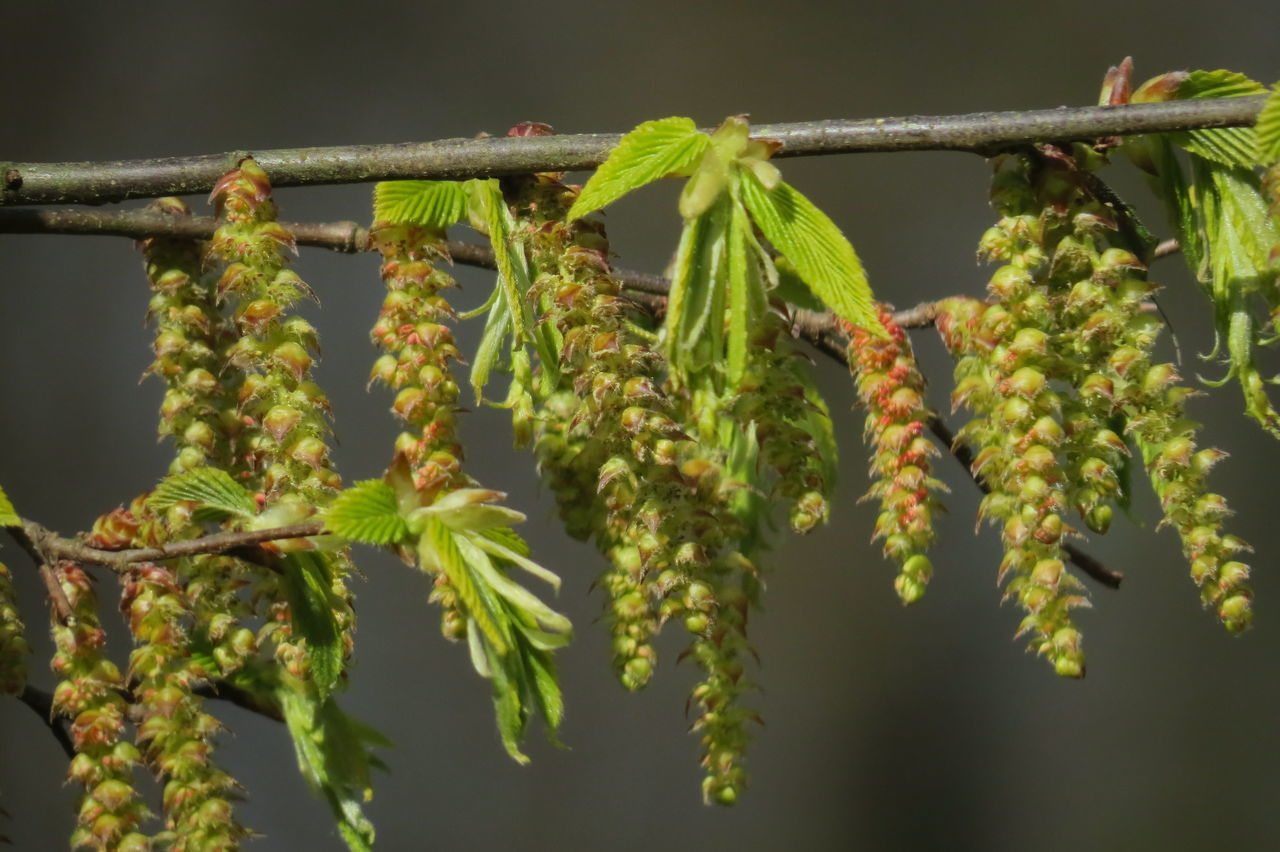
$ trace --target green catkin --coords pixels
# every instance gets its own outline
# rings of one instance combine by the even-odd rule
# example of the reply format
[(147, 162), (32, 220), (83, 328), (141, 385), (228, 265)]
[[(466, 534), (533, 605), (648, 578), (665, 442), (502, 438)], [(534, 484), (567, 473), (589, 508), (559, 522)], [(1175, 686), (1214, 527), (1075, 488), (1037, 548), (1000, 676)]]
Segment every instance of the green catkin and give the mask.
[[(234, 850), (247, 832), (231, 815), (238, 785), (212, 761), (213, 739), (221, 724), (206, 712), (193, 687), (237, 671), (258, 648), (253, 632), (243, 625), (252, 610), (238, 595), (246, 570), (234, 557), (202, 555), (176, 560), (171, 568), (148, 564), (136, 567), (123, 590), (122, 605), (136, 644), (130, 662), (140, 747), (149, 767), (164, 783), (165, 833), (156, 838), (176, 850)], [(234, 330), (218, 307), (213, 287), (201, 274), (202, 247), (196, 241), (156, 237), (141, 242), (147, 275), (153, 291), (149, 314), (156, 324), (155, 358), (149, 371), (166, 381), (160, 432), (173, 438), (177, 451), (170, 473), (178, 474), (207, 465), (234, 470), (232, 445), (240, 426), (228, 388), (242, 383), (243, 375), (222, 365), (222, 354), (235, 340)], [(109, 515), (94, 527), (99, 544), (142, 546), (200, 536), (204, 530), (190, 519), (188, 506), (175, 506), (163, 519), (154, 517), (140, 497), (126, 510)], [(190, 215), (182, 201), (169, 198), (154, 202), (152, 208), (176, 216)], [(192, 653), (192, 634), (208, 652), (197, 660)]]
[[(160, 435), (173, 437), (177, 453), (169, 471), (176, 474), (206, 465), (219, 467), (235, 475), (247, 476), (247, 468), (233, 451), (243, 425), (232, 389), (245, 385), (242, 371), (225, 363), (225, 352), (236, 340), (235, 330), (218, 306), (213, 286), (201, 273), (202, 247), (196, 241), (158, 237), (141, 242), (147, 276), (153, 292), (148, 313), (156, 325), (154, 360), (148, 371), (166, 381), (166, 392), (161, 407)], [(219, 670), (207, 676), (227, 675), (242, 667), (245, 660), (256, 652), (256, 639), (241, 623), (252, 615), (252, 609), (236, 595), (250, 575), (237, 559), (219, 555), (204, 555), (177, 561), (178, 579), (190, 601), (193, 629), (208, 646)], [(172, 541), (201, 535), (199, 526), (181, 523), (180, 513), (174, 513), (163, 535)], [(152, 208), (171, 215), (188, 217), (189, 211), (179, 199), (167, 198), (154, 201)], [(124, 521), (126, 527), (142, 521), (136, 512)]]
[(931, 475), (931, 458), (939, 453), (925, 434), (930, 414), (923, 403), (925, 384), (904, 331), (893, 322), (892, 314), (881, 307), (878, 315), (888, 337), (874, 336), (859, 328), (849, 327), (848, 363), (856, 376), (858, 394), (867, 410), (865, 437), (873, 446), (870, 470), (873, 483), (865, 498), (881, 501), (873, 538), (884, 541), (883, 552), (900, 566), (893, 586), (904, 606), (916, 602), (924, 593), (932, 574), (932, 565), (926, 553), (934, 539), (933, 516), (942, 506), (934, 494), (946, 487)]
[[(509, 192), (528, 247), (534, 282), (530, 296), (564, 339), (561, 364), (565, 385), (542, 393), (543, 408), (556, 392), (572, 391), (578, 398), (572, 422), (594, 447), (580, 451), (602, 455), (595, 488), (601, 509), (593, 524), (597, 545), (613, 562), (600, 583), (609, 596), (615, 662), (624, 685), (635, 690), (649, 681), (656, 658), (650, 639), (663, 621), (679, 617), (694, 638), (690, 653), (706, 674), (691, 696), (700, 710), (694, 727), (702, 737), (705, 800), (731, 805), (747, 784), (743, 758), (748, 739), (746, 725), (756, 714), (738, 705), (743, 694), (753, 687), (744, 675), (743, 656), (750, 651), (746, 638), (747, 598), (741, 584), (754, 571), (748, 561), (730, 548), (738, 535), (717, 465), (692, 454), (671, 402), (662, 391), (661, 359), (628, 324), (620, 286), (609, 270), (607, 240), (599, 223), (563, 220), (577, 193), (552, 175), (539, 175), (513, 182)], [(544, 472), (553, 467), (552, 453), (541, 455)], [(547, 422), (564, 423), (563, 411), (551, 413)], [(562, 439), (554, 447), (563, 455), (570, 444)], [(559, 481), (576, 480), (578, 473), (568, 472)]]
[[(370, 232), (371, 245), (382, 254), (381, 275), (388, 291), (370, 337), (386, 352), (374, 364), (370, 381), (380, 381), (397, 393), (391, 410), (407, 426), (394, 443), (397, 456), (404, 459), (425, 506), (447, 492), (476, 485), (461, 469), (463, 454), (456, 432), (459, 388), (450, 371), (450, 361), (460, 357), (448, 324), (457, 317), (441, 291), (457, 286), (452, 277), (435, 265), (448, 259), (442, 232), (414, 225), (377, 224)], [(469, 628), (465, 608), (443, 571), (436, 574), (431, 600), (442, 605), (442, 633), (451, 640), (464, 639)]]
[(247, 831), (233, 819), (231, 800), (237, 797), (237, 782), (211, 762), (212, 738), (221, 728), (219, 721), (202, 710), (203, 700), (191, 693), (194, 685), (202, 680), (200, 669), (192, 667), (185, 627), (189, 606), (172, 570), (145, 562), (134, 567), (124, 587), (121, 604), (138, 647), (130, 655), (130, 675), (134, 683), (137, 741), (148, 764), (164, 782), (163, 803), (166, 816), (165, 832), (157, 838), (168, 848), (185, 852), (236, 850)]
[(103, 655), (105, 635), (99, 623), (93, 579), (74, 563), (62, 562), (48, 567), (70, 606), (70, 617), (63, 623), (55, 612), (52, 627), (55, 651), (51, 666), (60, 680), (53, 693), (53, 714), (70, 719), (70, 730), (75, 752), (67, 775), (85, 789), (78, 803), (78, 823), (71, 836), (71, 848), (138, 852), (151, 849), (151, 842), (138, 829), (148, 813), (132, 784), (133, 771), (141, 757), (137, 748), (123, 737), (126, 719), (126, 702), (121, 693), (126, 684), (116, 665)]
[[(288, 308), (311, 291), (287, 265), (286, 251), (296, 251), (293, 237), (278, 223), (267, 174), (248, 157), (220, 180), (211, 194), (224, 221), (215, 232), (208, 248), (207, 260), (227, 263), (216, 286), (219, 297), (237, 299), (233, 318), (238, 339), (226, 352), (229, 365), (245, 372), (236, 397), (242, 425), (236, 446), (237, 464), (250, 484), (258, 490), (264, 516), (281, 525), (304, 521), (332, 499), (342, 483), (329, 461), (328, 399), (310, 377), (317, 343), (316, 331), (302, 316), (287, 314)], [(253, 599), (268, 611), (268, 622), (259, 636), (275, 646), (275, 654), (290, 674), (304, 679), (307, 669), (305, 641), (295, 636), (280, 574), (260, 573), (254, 582)], [(350, 564), (345, 553), (323, 554), (339, 605), (334, 614), (342, 634), (345, 651), (350, 654), (354, 617), (346, 582)], [(310, 548), (308, 541), (296, 539), (273, 543), (280, 550)]]
[(0, 694), (19, 695), (25, 687), (27, 680), (27, 658), (32, 651), (25, 637), (25, 629), (17, 603), (16, 592), (9, 569), (0, 562)]
[[(1088, 603), (1079, 580), (1066, 570), (1061, 538), (1070, 531), (1064, 521), (1069, 507), (1067, 459), (1063, 449), (1064, 396), (1053, 383), (1069, 379), (1069, 370), (1052, 343), (1061, 329), (1052, 303), (1056, 285), (1051, 273), (1064, 237), (1053, 218), (1059, 208), (1041, 202), (1033, 185), (1030, 158), (1013, 156), (998, 161), (991, 199), (1004, 218), (983, 236), (980, 254), (1007, 264), (996, 271), (987, 289), (997, 302), (972, 319), (977, 328), (950, 341), (959, 358), (952, 404), (968, 406), (976, 415), (958, 435), (976, 449), (973, 471), (991, 488), (981, 504), (981, 515), (1001, 528), (1005, 553), (998, 576), (1007, 581), (1005, 599), (1016, 599), (1026, 614), (1017, 633), (1029, 636), (1029, 649), (1047, 657), (1060, 676), (1083, 677), (1086, 667), (1080, 637), (1069, 612)], [(954, 333), (963, 326), (947, 324)]]
[(752, 336), (745, 373), (728, 405), (728, 415), (738, 424), (754, 424), (760, 462), (774, 473), (771, 495), (787, 501), (789, 522), (794, 532), (803, 534), (829, 519), (830, 474), (837, 461), (829, 457), (832, 447), (817, 434), (819, 429), (831, 434), (830, 416), (820, 396), (812, 391), (812, 383), (807, 374), (808, 363), (795, 346), (780, 303), (766, 310)]
[[(231, 801), (238, 797), (238, 784), (212, 761), (213, 737), (222, 729), (218, 720), (204, 712), (204, 700), (193, 692), (195, 685), (214, 680), (222, 671), (212, 671), (192, 654), (189, 625), (198, 630), (209, 628), (200, 621), (195, 589), (199, 580), (182, 581), (192, 575), (192, 559), (178, 559), (177, 570), (145, 562), (131, 568), (122, 588), (121, 607), (135, 644), (130, 656), (129, 679), (134, 702), (129, 711), (137, 729), (136, 740), (146, 764), (164, 784), (165, 830), (153, 839), (174, 850), (235, 850), (247, 831), (233, 819)], [(96, 520), (86, 544), (112, 550), (130, 547), (151, 547), (201, 534), (201, 529), (191, 521), (189, 506), (178, 504), (161, 519), (146, 506), (147, 493)], [(253, 652), (253, 633), (239, 626), (237, 643), (249, 643), (235, 648), (237, 662)], [(239, 625), (230, 612), (212, 616)], [(219, 646), (211, 645), (215, 667)]]

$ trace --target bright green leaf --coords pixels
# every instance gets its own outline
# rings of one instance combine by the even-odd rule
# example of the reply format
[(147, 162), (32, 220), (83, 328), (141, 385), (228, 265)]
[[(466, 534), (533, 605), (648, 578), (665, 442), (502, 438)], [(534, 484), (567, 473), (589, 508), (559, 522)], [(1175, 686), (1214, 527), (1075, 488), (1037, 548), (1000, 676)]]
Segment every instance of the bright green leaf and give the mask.
[(1258, 116), (1255, 131), (1257, 136), (1258, 162), (1265, 165), (1280, 161), (1280, 82), (1274, 84), (1264, 105)]
[(530, 547), (519, 534), (509, 528), (491, 528), (480, 531), (481, 537), (488, 539), (505, 548), (514, 552), (519, 556), (528, 557), (531, 552)]
[(779, 183), (772, 191), (766, 190), (753, 172), (743, 172), (742, 188), (743, 199), (755, 223), (779, 252), (791, 262), (799, 276), (820, 299), (841, 318), (874, 334), (885, 335), (875, 309), (874, 298), (861, 263), (852, 246), (832, 221), (805, 197), (786, 183)]
[[(1251, 167), (1258, 161), (1259, 153), (1258, 137), (1255, 128), (1239, 127), (1195, 130), (1170, 135), (1175, 142), (1190, 152), (1228, 166)], [(1267, 91), (1264, 86), (1242, 74), (1223, 70), (1190, 72), (1178, 87), (1176, 97), (1182, 99), (1222, 98), (1263, 94)]]
[(335, 534), (354, 541), (380, 546), (395, 544), (405, 541), (409, 535), (408, 525), (400, 514), (395, 492), (391, 486), (380, 480), (366, 480), (358, 483), (340, 493), (322, 514), (326, 527)]
[(750, 295), (747, 288), (758, 285), (758, 280), (749, 280), (748, 272), (747, 243), (751, 226), (748, 217), (736, 198), (731, 205), (731, 222), (727, 239), (729, 307), (728, 368), (729, 381), (736, 386), (740, 381), (746, 369), (751, 320), (749, 309)]
[(569, 212), (568, 219), (572, 221), (604, 207), (630, 192), (665, 176), (684, 173), (704, 154), (710, 142), (709, 136), (697, 130), (690, 118), (672, 117), (643, 123), (625, 135), (587, 182)]
[(509, 547), (505, 542), (489, 534), (495, 529), (483, 530), (479, 535), (472, 536), (472, 541), (485, 552), (510, 562), (551, 585), (557, 593), (562, 583), (559, 576), (528, 558), (529, 549), (522, 539), (517, 538), (520, 547)]
[(571, 622), (564, 616), (551, 609), (535, 595), (508, 577), (494, 565), (487, 554), (485, 545), (492, 546), (492, 542), (482, 539), (480, 544), (471, 536), (457, 535), (454, 540), (462, 558), (473, 572), (477, 582), (485, 584), (507, 602), (533, 619), (547, 630), (566, 633), (572, 630)]
[(466, 216), (468, 200), (466, 185), (462, 182), (417, 180), (380, 182), (375, 185), (374, 198), (374, 222), (386, 222), (396, 224), (415, 224), (440, 229), (446, 228), (458, 222)]
[(228, 516), (252, 519), (257, 513), (257, 506), (251, 494), (224, 471), (216, 468), (202, 467), (180, 474), (167, 477), (160, 483), (147, 500), (147, 506), (162, 513), (179, 502), (194, 501), (209, 509), (219, 511)]
[(416, 510), (413, 517), (428, 513), (455, 530), (479, 530), (512, 526), (527, 519), (523, 513), (506, 507), (494, 505), (495, 501), (505, 498), (505, 494), (487, 489), (465, 488), (449, 492), (429, 506)]
[(369, 749), (391, 745), (385, 737), (345, 714), (331, 697), (320, 699), (299, 682), (286, 676), (275, 689), (275, 696), (294, 745), (300, 771), (309, 786), (326, 800), (337, 822), (339, 831), (352, 852), (373, 852), (374, 827), (363, 813), (361, 803), (371, 797), (371, 769), (385, 767)]
[(321, 697), (327, 696), (336, 685), (341, 674), (343, 662), (343, 650), (340, 632), (334, 613), (335, 607), (340, 605), (333, 592), (330, 568), (320, 554), (311, 550), (286, 554), (282, 560), (284, 586), (289, 602), (292, 627), (297, 636), (305, 640), (311, 680), (315, 683)]
[(492, 593), (481, 585), (460, 552), (455, 533), (436, 518), (428, 516), (424, 520), (423, 531), (419, 541), (419, 555), (424, 569), (445, 574), (457, 592), (472, 626), (480, 629), (497, 654), (504, 655), (509, 648), (506, 632), (498, 623), (499, 609)]
[(12, 527), (21, 525), (21, 520), (12, 504), (7, 497), (1, 486), (0, 488), (0, 527)]

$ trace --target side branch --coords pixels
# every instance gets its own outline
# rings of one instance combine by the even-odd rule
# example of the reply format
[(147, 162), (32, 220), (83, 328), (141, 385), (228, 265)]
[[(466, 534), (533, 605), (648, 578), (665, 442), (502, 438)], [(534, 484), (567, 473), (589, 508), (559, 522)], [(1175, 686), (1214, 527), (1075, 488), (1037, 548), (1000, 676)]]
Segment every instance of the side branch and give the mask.
[(325, 534), (323, 523), (318, 521), (254, 531), (216, 533), (198, 538), (167, 543), (156, 547), (110, 550), (95, 548), (77, 540), (65, 538), (33, 521), (24, 520), (21, 531), (43, 561), (67, 559), (82, 563), (108, 566), (118, 572), (127, 571), (130, 564), (141, 562), (154, 562), (200, 554), (223, 553), (241, 555), (267, 542), (285, 539), (312, 537)]
[[(1109, 106), (977, 113), (962, 115), (819, 121), (754, 126), (755, 136), (777, 139), (783, 146), (775, 156), (809, 156), (841, 153), (946, 150), (990, 154), (1001, 149), (1041, 141), (1061, 142), (1176, 130), (1251, 125), (1267, 96), (1257, 96)], [(502, 138), (454, 139), (417, 143), (279, 149), (253, 152), (275, 187), (407, 179), (461, 179), (596, 168), (621, 138), (619, 134), (581, 134)], [(97, 204), (134, 198), (203, 193), (249, 152), (104, 162), (46, 163), (0, 162), (0, 205), (68, 203)]]

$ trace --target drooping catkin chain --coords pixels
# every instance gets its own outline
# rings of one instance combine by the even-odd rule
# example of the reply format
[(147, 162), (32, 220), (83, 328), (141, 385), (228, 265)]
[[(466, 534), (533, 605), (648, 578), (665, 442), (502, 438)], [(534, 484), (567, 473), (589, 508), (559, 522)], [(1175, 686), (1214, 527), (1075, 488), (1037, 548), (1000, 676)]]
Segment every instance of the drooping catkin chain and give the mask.
[(71, 719), (71, 734), (75, 752), (67, 776), (84, 788), (78, 802), (77, 824), (71, 836), (71, 848), (85, 847), (116, 852), (140, 852), (151, 849), (150, 840), (138, 830), (149, 813), (133, 785), (134, 771), (141, 757), (137, 748), (124, 737), (126, 721), (125, 682), (117, 666), (104, 655), (105, 634), (100, 625), (94, 580), (74, 562), (61, 562), (49, 567), (70, 606), (72, 618), (63, 623), (54, 617), (52, 627), (55, 651), (51, 667), (60, 680), (53, 692), (53, 714)]
[[(395, 442), (395, 452), (406, 461), (424, 505), (453, 490), (475, 485), (462, 470), (463, 451), (456, 432), (459, 388), (452, 375), (450, 361), (460, 358), (448, 323), (457, 317), (442, 291), (457, 286), (451, 276), (436, 265), (448, 259), (443, 233), (419, 226), (378, 223), (370, 232), (371, 245), (382, 254), (381, 275), (388, 291), (370, 336), (386, 352), (375, 363), (370, 377), (397, 392), (391, 410), (406, 426)], [(466, 609), (444, 571), (436, 572), (431, 599), (442, 606), (442, 633), (451, 640), (463, 639), (469, 630)]]
[[(715, 463), (696, 456), (663, 390), (662, 359), (628, 324), (619, 283), (610, 275), (607, 240), (599, 223), (563, 220), (577, 193), (550, 174), (512, 181), (508, 193), (528, 244), (533, 278), (532, 297), (563, 336), (563, 386), (539, 389), (542, 406), (538, 416), (553, 424), (540, 440), (540, 465), (562, 491), (582, 491), (573, 485), (601, 457), (595, 480), (599, 510), (574, 521), (591, 523), (597, 545), (613, 563), (600, 583), (609, 596), (615, 661), (623, 684), (635, 690), (649, 681), (656, 658), (651, 638), (664, 621), (678, 617), (694, 637), (690, 652), (706, 676), (692, 694), (700, 713), (693, 726), (702, 736), (705, 799), (726, 805), (734, 802), (747, 783), (743, 757), (748, 738), (745, 725), (757, 716), (738, 703), (750, 686), (741, 658), (750, 650), (745, 637), (747, 602), (740, 578), (754, 569), (733, 547), (737, 532)], [(571, 467), (585, 457), (591, 464)]]
[[(327, 397), (310, 377), (318, 344), (316, 330), (300, 315), (287, 313), (290, 307), (311, 292), (302, 279), (287, 266), (286, 252), (296, 250), (292, 236), (278, 223), (267, 175), (248, 157), (218, 182), (211, 196), (224, 220), (209, 244), (207, 260), (226, 262), (217, 286), (218, 297), (237, 299), (233, 319), (239, 339), (226, 351), (229, 365), (245, 372), (237, 392), (238, 414), (243, 419), (235, 450), (249, 484), (259, 492), (264, 514), (284, 524), (301, 522), (332, 499), (342, 482), (331, 466), (326, 438), (329, 433)], [(260, 636), (274, 642), (276, 655), (292, 676), (305, 677), (307, 666), (305, 641), (296, 635), (279, 574), (259, 572), (252, 596), (270, 611), (271, 625)], [(343, 603), (334, 613), (349, 654), (354, 617), (345, 581), (350, 569), (345, 552), (322, 554), (332, 580), (334, 596)], [(311, 547), (302, 539), (276, 543), (282, 549)]]
[(932, 575), (932, 565), (926, 553), (935, 538), (933, 516), (942, 507), (935, 494), (946, 487), (931, 475), (931, 458), (939, 452), (927, 436), (927, 424), (930, 414), (924, 403), (925, 382), (904, 331), (894, 323), (890, 312), (881, 308), (878, 315), (888, 337), (874, 336), (851, 326), (845, 329), (850, 337), (846, 358), (856, 379), (859, 396), (866, 408), (865, 437), (873, 446), (870, 471), (874, 481), (865, 499), (878, 499), (881, 505), (873, 536), (883, 542), (883, 552), (900, 566), (893, 586), (904, 604), (912, 604), (922, 596)]
[(772, 498), (785, 501), (792, 530), (803, 535), (829, 519), (830, 510), (828, 495), (832, 486), (830, 472), (836, 467), (836, 459), (827, 457), (832, 448), (818, 431), (832, 435), (829, 413), (807, 374), (809, 365), (792, 336), (784, 303), (778, 302), (767, 307), (753, 332), (743, 377), (732, 390), (723, 416), (731, 417), (738, 425), (754, 424), (761, 468), (771, 471), (775, 481), (765, 484)]
[(959, 356), (953, 404), (968, 406), (976, 415), (958, 434), (976, 448), (974, 473), (982, 476), (992, 490), (982, 500), (981, 515), (1000, 526), (1005, 553), (998, 576), (1007, 580), (1005, 598), (1017, 600), (1026, 614), (1017, 632), (1029, 636), (1029, 649), (1047, 657), (1060, 676), (1082, 677), (1086, 668), (1080, 635), (1069, 612), (1088, 603), (1079, 580), (1066, 569), (1061, 539), (1071, 531), (1064, 521), (1069, 505), (1069, 475), (1064, 447), (1064, 395), (1055, 382), (1069, 381), (1070, 371), (1054, 342), (1063, 327), (1052, 300), (1055, 284), (1048, 278), (1066, 233), (1051, 217), (1052, 202), (1041, 198), (1027, 159), (1013, 155), (998, 162), (991, 201), (1004, 218), (983, 237), (982, 254), (1006, 264), (995, 272), (987, 288), (997, 301), (964, 321), (946, 321), (944, 339)]

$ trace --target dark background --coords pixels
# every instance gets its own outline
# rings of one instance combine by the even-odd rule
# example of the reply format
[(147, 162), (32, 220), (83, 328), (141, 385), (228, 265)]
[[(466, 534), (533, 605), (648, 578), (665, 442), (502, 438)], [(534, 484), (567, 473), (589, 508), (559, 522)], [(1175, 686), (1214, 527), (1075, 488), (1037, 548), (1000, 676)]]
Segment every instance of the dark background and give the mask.
[[(1240, 415), (1239, 393), (1229, 386), (1194, 404), (1213, 441), (1234, 455), (1212, 478), (1239, 510), (1232, 527), (1256, 546), (1257, 628), (1234, 641), (1199, 606), (1173, 531), (1155, 531), (1152, 500), (1139, 488), (1140, 529), (1125, 521), (1089, 549), (1128, 575), (1122, 592), (1094, 588), (1095, 611), (1081, 614), (1091, 666), (1085, 682), (1062, 682), (1011, 639), (1019, 614), (997, 607), (995, 531), (972, 538), (976, 493), (954, 461), (939, 462), (954, 490), (934, 558), (937, 579), (920, 605), (904, 611), (890, 589), (891, 568), (867, 542), (875, 511), (855, 502), (866, 486), (860, 421), (847, 375), (826, 361), (818, 365), (845, 449), (833, 523), (804, 539), (782, 540), (771, 558), (767, 609), (754, 620), (766, 722), (752, 752), (753, 787), (735, 810), (702, 807), (695, 745), (681, 708), (694, 670), (672, 664), (680, 638), (671, 630), (660, 675), (645, 693), (628, 696), (613, 680), (591, 580), (602, 567), (596, 553), (562, 534), (526, 456), (510, 452), (505, 413), (484, 409), (464, 419), (470, 472), (530, 514), (525, 530), (539, 560), (566, 578), (558, 604), (576, 620), (579, 640), (559, 655), (568, 704), (564, 752), (531, 738), (532, 765), (516, 767), (499, 747), (485, 684), (471, 672), (464, 649), (442, 641), (424, 578), (368, 550), (360, 552), (358, 655), (344, 706), (398, 742), (369, 809), (383, 849), (982, 849), (1272, 848), (1280, 831), (1276, 658), (1280, 651), (1274, 482), (1280, 447)], [(1171, 4), (871, 3), (648, 2), (642, 11), (605, 3), (316, 3), (78, 4), (0, 2), (0, 158), (19, 160), (99, 159), (466, 136), (538, 119), (564, 132), (621, 131), (652, 117), (691, 115), (703, 126), (743, 111), (762, 122), (1091, 104), (1106, 67), (1133, 53), (1140, 79), (1170, 69), (1230, 67), (1269, 82), (1278, 76), (1274, 1), (1224, 2), (1186, 12)], [(160, 382), (137, 382), (149, 359), (145, 284), (133, 246), (117, 238), (0, 235), (0, 480), (22, 513), (69, 534), (158, 480), (172, 452), (153, 438)], [(784, 161), (785, 176), (836, 218), (859, 249), (880, 297), (904, 306), (950, 293), (979, 293), (988, 272), (973, 263), (975, 240), (990, 223), (984, 162), (967, 154), (913, 153)], [(305, 249), (297, 267), (325, 303), (313, 316), (325, 344), (319, 376), (336, 405), (340, 469), (349, 481), (377, 476), (390, 456), (389, 394), (364, 389), (380, 288), (374, 258)], [(283, 728), (217, 703), (229, 729), (216, 755), (249, 789), (238, 815), (264, 835), (256, 850), (341, 849), (325, 807), (304, 790)], [(42, 725), (17, 701), (0, 702), (0, 794), (16, 849), (63, 848), (76, 791), (62, 785), (66, 761)], [(623, 203), (608, 214), (620, 265), (662, 269), (678, 233), (674, 186), (660, 186)], [(1177, 258), (1156, 267), (1189, 374), (1221, 375), (1195, 357), (1209, 348), (1204, 305)], [(285, 219), (366, 219), (368, 186), (280, 190)], [(23, 555), (6, 546), (36, 646), (34, 683), (51, 688), (42, 594)], [(914, 337), (943, 407), (950, 367), (932, 331)], [(460, 269), (462, 308), (480, 303), (488, 274)], [(1137, 197), (1141, 184), (1121, 177), (1116, 185)], [(1159, 209), (1141, 201), (1159, 232)]]

